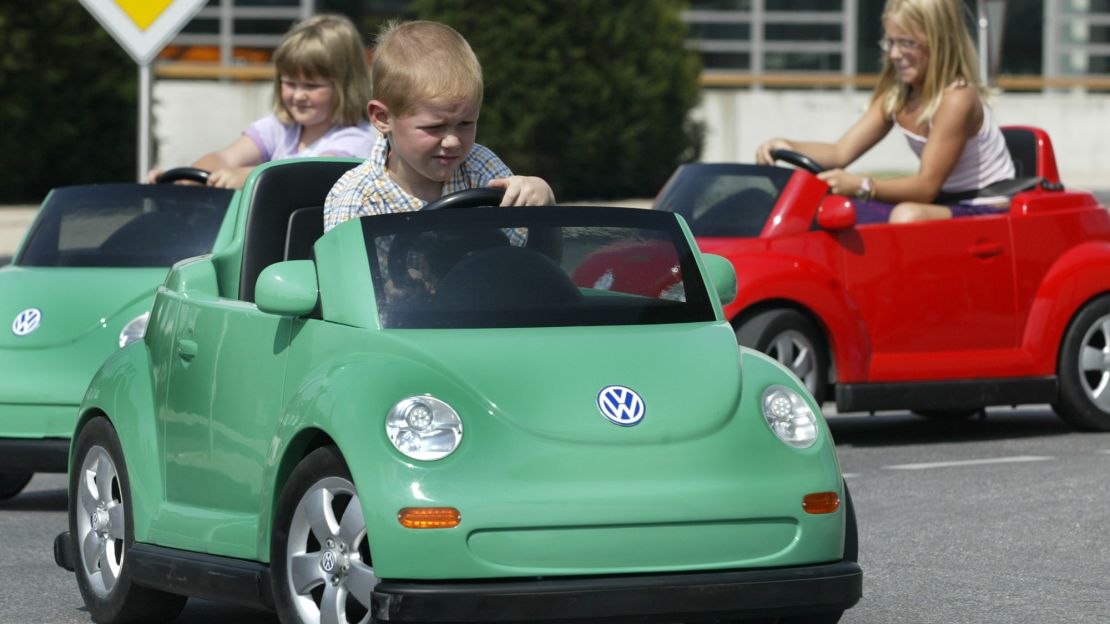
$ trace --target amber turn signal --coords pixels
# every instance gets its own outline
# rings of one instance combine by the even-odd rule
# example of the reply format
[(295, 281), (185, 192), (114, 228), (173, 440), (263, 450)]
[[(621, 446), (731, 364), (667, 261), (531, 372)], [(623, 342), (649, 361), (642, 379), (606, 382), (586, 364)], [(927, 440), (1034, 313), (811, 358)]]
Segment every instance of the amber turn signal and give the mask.
[(836, 512), (840, 504), (838, 494), (834, 492), (821, 492), (808, 494), (803, 498), (802, 505), (806, 513), (813, 514), (826, 514)]
[(428, 529), (451, 528), (458, 526), (461, 520), (460, 512), (456, 508), (445, 507), (423, 508), (410, 508), (402, 508), (398, 513), (398, 519), (401, 525), (407, 528), (420, 529)]

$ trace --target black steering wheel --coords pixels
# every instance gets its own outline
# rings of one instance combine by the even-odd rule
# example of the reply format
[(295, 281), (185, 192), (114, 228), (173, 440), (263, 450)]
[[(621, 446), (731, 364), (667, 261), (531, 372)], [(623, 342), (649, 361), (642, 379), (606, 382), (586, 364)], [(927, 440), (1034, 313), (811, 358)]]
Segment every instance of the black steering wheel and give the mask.
[(821, 173), (826, 169), (807, 156), (796, 151), (785, 149), (774, 149), (770, 151), (771, 157), (776, 161), (782, 161), (815, 174)]
[(193, 167), (176, 167), (165, 171), (156, 178), (156, 183), (161, 184), (173, 183), (179, 181), (187, 181), (197, 183), (201, 185), (206, 185), (209, 175), (209, 171)]
[(421, 210), (430, 210), (481, 207), (495, 207), (500, 205), (504, 195), (504, 189), (490, 187), (483, 187), (472, 189), (466, 189), (443, 196), (425, 205)]

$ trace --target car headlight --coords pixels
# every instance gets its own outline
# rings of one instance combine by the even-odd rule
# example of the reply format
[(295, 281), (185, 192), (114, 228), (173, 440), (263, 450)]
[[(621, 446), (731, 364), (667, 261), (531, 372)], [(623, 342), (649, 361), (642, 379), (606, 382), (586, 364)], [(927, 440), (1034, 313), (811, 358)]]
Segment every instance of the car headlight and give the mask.
[(150, 312), (148, 311), (130, 321), (124, 326), (119, 335), (118, 342), (121, 349), (130, 343), (142, 340), (149, 321)]
[(807, 448), (813, 445), (817, 438), (817, 419), (813, 411), (803, 397), (793, 390), (781, 385), (771, 385), (764, 390), (761, 403), (764, 419), (776, 436), (787, 445), (797, 448)]
[(442, 401), (429, 395), (420, 395), (406, 398), (396, 404), (389, 412), (386, 422), (386, 432), (392, 444), (403, 454), (416, 460), (438, 460), (451, 454), (461, 442), (463, 431), (461, 419), (455, 410)]

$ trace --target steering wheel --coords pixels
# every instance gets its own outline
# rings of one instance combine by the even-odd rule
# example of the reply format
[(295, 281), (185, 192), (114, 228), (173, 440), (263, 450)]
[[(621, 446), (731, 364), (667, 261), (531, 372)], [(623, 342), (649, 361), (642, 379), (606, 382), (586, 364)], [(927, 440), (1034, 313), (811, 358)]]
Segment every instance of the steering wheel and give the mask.
[(499, 206), (504, 194), (504, 189), (489, 187), (483, 187), (472, 189), (466, 189), (443, 196), (427, 204), (422, 210), (429, 210)]
[(165, 171), (155, 179), (158, 184), (165, 184), (183, 181), (195, 182), (201, 185), (206, 185), (209, 175), (209, 171), (193, 167), (177, 167)]
[(770, 151), (771, 157), (777, 161), (783, 161), (814, 174), (818, 174), (826, 169), (807, 156), (796, 151), (785, 149), (774, 149)]

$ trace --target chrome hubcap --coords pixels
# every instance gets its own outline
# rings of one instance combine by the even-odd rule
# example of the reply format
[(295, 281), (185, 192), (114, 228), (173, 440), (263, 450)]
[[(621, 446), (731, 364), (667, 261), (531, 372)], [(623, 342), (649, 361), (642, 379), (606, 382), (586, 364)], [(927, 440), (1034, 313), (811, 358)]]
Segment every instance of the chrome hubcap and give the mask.
[(803, 333), (793, 330), (788, 330), (777, 335), (768, 347), (767, 354), (772, 357), (791, 370), (804, 384), (807, 390), (812, 394), (816, 392), (818, 385), (818, 375), (816, 357), (816, 348)]
[(94, 445), (85, 457), (80, 468), (76, 505), (77, 542), (79, 549), (79, 562), (88, 578), (91, 589), (99, 596), (105, 596), (114, 588), (122, 568), (124, 553), (125, 517), (118, 471), (106, 449)]
[(286, 553), (288, 576), (285, 580), (299, 617), (304, 622), (355, 622), (370, 623), (371, 593), (378, 581), (370, 562), (363, 559), (369, 552), (366, 546), (366, 528), (359, 501), (351, 482), (342, 478), (332, 477), (319, 481), (300, 500), (293, 514)]
[(1079, 353), (1078, 367), (1081, 385), (1087, 396), (1095, 406), (1104, 412), (1110, 413), (1110, 315), (1102, 317), (1089, 328), (1083, 338)]

